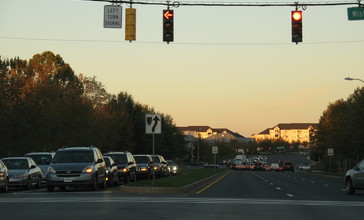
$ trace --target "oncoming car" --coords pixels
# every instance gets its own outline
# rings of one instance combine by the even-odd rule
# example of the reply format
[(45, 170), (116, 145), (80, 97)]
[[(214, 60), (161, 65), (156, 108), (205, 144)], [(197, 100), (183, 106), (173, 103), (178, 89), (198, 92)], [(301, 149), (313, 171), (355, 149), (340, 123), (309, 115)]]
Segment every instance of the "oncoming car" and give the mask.
[(106, 165), (102, 155), (98, 148), (94, 147), (71, 147), (69, 148), (62, 148), (57, 151), (54, 158), (49, 166), (48, 173), (46, 178), (47, 182), (47, 189), (49, 192), (54, 191), (54, 187), (58, 187), (62, 190), (65, 190), (66, 186), (75, 187), (85, 186), (90, 187), (92, 191), (98, 186), (103, 189), (106, 188)]

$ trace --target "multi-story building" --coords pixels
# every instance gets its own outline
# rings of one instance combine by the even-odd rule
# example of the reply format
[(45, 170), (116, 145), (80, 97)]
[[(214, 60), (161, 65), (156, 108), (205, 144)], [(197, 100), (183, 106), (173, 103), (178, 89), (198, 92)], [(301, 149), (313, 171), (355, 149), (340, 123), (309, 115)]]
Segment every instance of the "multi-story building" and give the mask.
[(282, 123), (278, 124), (272, 128), (268, 128), (258, 134), (254, 135), (251, 136), (257, 140), (255, 141), (268, 140), (274, 140), (281, 139), (290, 143), (295, 142), (305, 143), (306, 142), (312, 142), (318, 127), (318, 123)]

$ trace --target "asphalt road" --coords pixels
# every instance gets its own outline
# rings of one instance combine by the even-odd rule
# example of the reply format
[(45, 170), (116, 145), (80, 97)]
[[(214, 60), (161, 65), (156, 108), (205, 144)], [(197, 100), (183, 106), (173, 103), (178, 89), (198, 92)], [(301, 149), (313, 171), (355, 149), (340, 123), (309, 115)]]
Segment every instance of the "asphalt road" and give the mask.
[(154, 195), (148, 194), (126, 194), (119, 191), (119, 187), (110, 188), (104, 191), (72, 190), (49, 193), (44, 189), (28, 191), (14, 190), (4, 194), (0, 194), (0, 219), (5, 220), (10, 219), (14, 220), (19, 219), (65, 219), (69, 220), (74, 219), (80, 220), (87, 219), (103, 220), (108, 219), (224, 219), (314, 219), (363, 219), (364, 211), (364, 191), (358, 191), (353, 195), (346, 195), (342, 179), (307, 174), (303, 172), (297, 172), (231, 171), (227, 176), (197, 193), (185, 194)]

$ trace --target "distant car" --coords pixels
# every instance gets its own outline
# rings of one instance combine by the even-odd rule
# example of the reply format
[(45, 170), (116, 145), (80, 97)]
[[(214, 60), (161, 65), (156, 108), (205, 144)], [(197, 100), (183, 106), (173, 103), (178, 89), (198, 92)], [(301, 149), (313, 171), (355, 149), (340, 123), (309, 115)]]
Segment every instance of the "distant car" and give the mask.
[(283, 172), (288, 171), (294, 172), (294, 168), (293, 163), (289, 162), (284, 162), (283, 167), (282, 165), (282, 170)]
[(137, 164), (133, 155), (129, 152), (125, 151), (126, 152), (109, 152), (103, 155), (106, 156), (110, 156), (115, 162), (117, 164), (119, 177), (119, 181), (124, 183), (125, 184), (129, 183), (132, 179), (135, 182), (137, 179), (137, 174), (136, 172), (137, 168)]
[(271, 170), (278, 171), (280, 171), (281, 170), (279, 164), (280, 163), (273, 162), (272, 164), (271, 162), (270, 168), (271, 166)]
[(102, 189), (106, 189), (106, 164), (102, 155), (100, 151), (97, 147), (70, 147), (66, 148), (62, 148), (57, 151), (49, 167), (47, 177), (46, 176), (47, 184), (47, 191), (50, 192), (54, 191), (55, 187), (59, 187), (60, 190), (65, 190), (67, 186), (70, 187), (81, 187), (83, 186), (90, 187), (91, 190), (95, 190), (98, 186)]
[(310, 169), (310, 165), (306, 163), (307, 164), (302, 164), (297, 168), (299, 169), (306, 170)]
[(168, 176), (169, 174), (168, 164), (167, 163), (163, 156), (159, 155), (154, 155), (154, 171), (156, 176), (161, 177)]
[(346, 192), (349, 194), (354, 194), (356, 190), (364, 190), (364, 160), (361, 161), (361, 162), (351, 169), (346, 172), (345, 179)]
[(112, 158), (108, 156), (104, 156), (104, 158), (106, 165), (106, 180), (108, 185), (111, 186), (115, 186), (119, 184), (118, 169), (116, 164)]
[(7, 192), (8, 192), (9, 180), (8, 174), (8, 170), (5, 164), (0, 160), (0, 191), (4, 193)]
[(48, 170), (50, 164), (55, 154), (55, 152), (37, 152), (35, 153), (28, 153), (23, 156), (28, 157), (29, 157), (33, 159), (37, 165), (41, 168), (42, 172), (42, 182), (45, 183), (46, 181), (46, 177)]
[(169, 171), (171, 175), (177, 175), (179, 172), (179, 166), (171, 160), (167, 160), (166, 162), (168, 163)]
[(2, 160), (3, 162), (6, 166), (8, 170), (9, 178), (9, 186), (20, 187), (24, 187), (24, 189), (31, 189), (34, 184), (36, 189), (38, 189), (41, 187), (42, 172), (41, 170), (36, 164), (33, 159), (32, 159), (28, 157), (9, 157), (7, 158), (3, 158)]
[(137, 176), (140, 177), (150, 179), (152, 175), (153, 169), (153, 163), (152, 156), (147, 154), (140, 154), (138, 155), (134, 155), (137, 165)]

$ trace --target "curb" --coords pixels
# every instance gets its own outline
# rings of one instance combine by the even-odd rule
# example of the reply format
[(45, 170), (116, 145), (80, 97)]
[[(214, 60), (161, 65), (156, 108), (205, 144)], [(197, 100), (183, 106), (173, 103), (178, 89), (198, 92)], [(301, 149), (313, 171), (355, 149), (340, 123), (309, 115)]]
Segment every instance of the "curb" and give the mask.
[(122, 186), (121, 185), (120, 192), (126, 193), (137, 194), (178, 194), (189, 193), (193, 193), (213, 182), (223, 176), (228, 174), (231, 170), (227, 170), (225, 171), (224, 171), (206, 178), (185, 186), (183, 187), (140, 187), (126, 186)]

